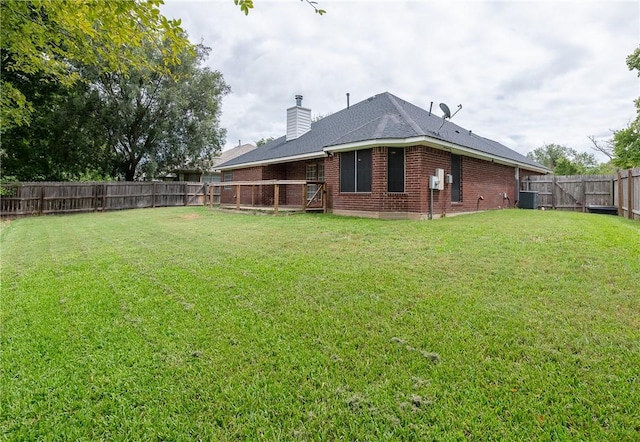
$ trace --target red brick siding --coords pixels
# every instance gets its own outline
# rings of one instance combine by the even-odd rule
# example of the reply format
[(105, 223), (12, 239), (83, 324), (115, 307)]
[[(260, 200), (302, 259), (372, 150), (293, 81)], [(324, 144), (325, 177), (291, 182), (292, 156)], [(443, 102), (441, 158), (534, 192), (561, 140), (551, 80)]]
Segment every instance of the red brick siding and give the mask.
[[(375, 147), (372, 152), (372, 190), (367, 193), (340, 193), (340, 156), (339, 152), (328, 158), (233, 170), (233, 181), (267, 180), (271, 179), (306, 180), (306, 164), (324, 162), (325, 181), (327, 188), (327, 206), (334, 210), (413, 213), (423, 215), (429, 213), (430, 193), (428, 186), (429, 176), (434, 175), (437, 168), (445, 169), (445, 174), (451, 173), (451, 153), (424, 146), (410, 146), (405, 149), (405, 193), (387, 193), (387, 147)], [(433, 192), (433, 215), (438, 216), (446, 213), (493, 209), (514, 206), (516, 186), (514, 167), (462, 155), (461, 160), (461, 203), (451, 203), (451, 185), (445, 184), (444, 190)], [(296, 185), (280, 186), (280, 204), (298, 205), (302, 203), (302, 186)], [(263, 186), (254, 191), (254, 204), (259, 205), (273, 205), (273, 186)], [(221, 201), (225, 203), (235, 203), (236, 188), (229, 190), (222, 190)], [(251, 188), (247, 187), (242, 190), (241, 204), (251, 204)], [(520, 169), (520, 177), (538, 173)], [(508, 199), (503, 199), (502, 193), (507, 193)], [(485, 199), (478, 201), (480, 194)]]
[[(253, 167), (249, 168), (232, 170), (232, 181), (258, 181), (263, 179), (263, 167)], [(255, 203), (260, 205), (260, 191), (244, 185), (241, 189), (241, 203), (244, 204), (250, 205), (252, 201), (252, 191)], [(236, 204), (237, 190), (235, 185), (229, 190), (222, 186), (220, 201), (223, 204)], [(224, 173), (221, 178), (224, 180)]]
[[(329, 195), (329, 207), (335, 210), (367, 211), (376, 212), (406, 212), (426, 215), (429, 211), (430, 193), (428, 186), (429, 176), (434, 175), (437, 168), (445, 169), (445, 174), (451, 173), (451, 153), (423, 146), (411, 146), (406, 148), (405, 157), (405, 193), (387, 193), (387, 147), (378, 147), (373, 149), (372, 162), (372, 191), (368, 193), (340, 193), (339, 188), (339, 153), (325, 161), (325, 174)], [(438, 216), (446, 213), (493, 209), (510, 206), (515, 202), (515, 168), (475, 158), (463, 156), (461, 162), (461, 188), (462, 202), (451, 204), (451, 185), (445, 184), (444, 191), (433, 191), (433, 214)], [(503, 191), (507, 193), (509, 200), (502, 198)], [(481, 194), (484, 199), (478, 205), (478, 198)]]
[(325, 159), (324, 166), (325, 183), (326, 189), (327, 207), (330, 208), (334, 207), (335, 203), (335, 197), (339, 192), (339, 154), (334, 154), (334, 155)]
[[(489, 161), (463, 156), (461, 160), (461, 180), (462, 202), (451, 206), (451, 212), (458, 212), (493, 209), (510, 206), (515, 202), (515, 171), (514, 167), (494, 163)], [(507, 194), (508, 200), (503, 198), (503, 193)], [(481, 195), (484, 200), (478, 200)]]

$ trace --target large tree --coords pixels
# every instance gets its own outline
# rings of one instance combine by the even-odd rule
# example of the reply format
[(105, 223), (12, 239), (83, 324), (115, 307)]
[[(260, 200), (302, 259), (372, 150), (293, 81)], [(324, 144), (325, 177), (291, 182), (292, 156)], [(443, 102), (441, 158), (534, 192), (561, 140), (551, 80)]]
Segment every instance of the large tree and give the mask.
[[(115, 72), (99, 74), (95, 83), (103, 108), (103, 125), (109, 137), (109, 142), (118, 158), (119, 169), (125, 180), (132, 180), (143, 175), (147, 178), (154, 177), (160, 172), (166, 172), (178, 167), (207, 168), (224, 143), (226, 132), (219, 125), (222, 97), (230, 91), (220, 72), (201, 66), (208, 55), (210, 49), (198, 44), (193, 51), (183, 51), (179, 56), (181, 63), (170, 65), (168, 71), (160, 73), (156, 70), (143, 68), (131, 69), (127, 75)], [(147, 46), (140, 55), (158, 64), (164, 63), (163, 51), (154, 46)]]
[(137, 50), (146, 45), (167, 40), (170, 44), (162, 46), (166, 63), (177, 62), (177, 56), (190, 45), (180, 26), (179, 20), (168, 20), (158, 12), (163, 0), (103, 0), (99, 1), (19, 0), (1, 0), (0, 5), (0, 60), (2, 75), (0, 82), (0, 130), (4, 131), (12, 126), (29, 124), (33, 105), (15, 83), (7, 79), (9, 72), (25, 77), (37, 75), (41, 81), (57, 82), (68, 86), (80, 79), (80, 74), (75, 68), (76, 64), (91, 65), (104, 71), (115, 71), (125, 73), (130, 69), (144, 67), (159, 70), (165, 69), (167, 65), (149, 65), (145, 59), (138, 58)]
[(616, 131), (614, 131), (613, 142), (613, 156), (612, 162), (616, 167), (627, 169), (627, 168), (640, 167), (640, 122), (637, 120), (629, 124), (627, 128)]
[(599, 168), (598, 162), (592, 154), (584, 152), (579, 152), (572, 148), (552, 143), (535, 149), (527, 154), (528, 157), (549, 168), (557, 175), (568, 175), (587, 174), (597, 172)]
[(12, 77), (11, 82), (17, 86), (34, 108), (29, 126), (13, 126), (2, 133), (2, 175), (3, 180), (39, 181), (93, 180), (105, 178), (114, 175), (115, 157), (108, 145), (106, 134), (100, 123), (102, 113), (98, 94), (86, 83), (80, 82), (67, 86), (54, 82), (41, 81), (41, 77), (37, 75), (20, 75), (18, 79)]
[[(621, 168), (640, 167), (640, 97), (635, 100), (637, 112), (635, 120), (630, 123), (627, 128), (616, 131), (614, 131), (612, 152), (614, 156), (612, 160), (613, 164)], [(630, 70), (636, 70), (639, 78), (640, 76), (640, 45), (634, 52), (627, 57), (627, 64)]]

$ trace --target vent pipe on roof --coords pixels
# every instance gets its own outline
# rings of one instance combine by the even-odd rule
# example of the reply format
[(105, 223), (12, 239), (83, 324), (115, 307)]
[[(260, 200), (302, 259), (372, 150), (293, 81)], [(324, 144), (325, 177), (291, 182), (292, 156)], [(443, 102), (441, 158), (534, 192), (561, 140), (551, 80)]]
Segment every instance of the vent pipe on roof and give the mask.
[(429, 112), (429, 116), (431, 116), (433, 104), (433, 101), (431, 101)]
[(347, 109), (349, 109), (350, 105), (349, 99), (350, 95), (350, 93), (346, 93), (347, 105)]
[(287, 109), (287, 125), (286, 142), (297, 138), (309, 131), (311, 127), (311, 110), (307, 108), (302, 108), (302, 95), (296, 95), (295, 98), (296, 102), (296, 106)]

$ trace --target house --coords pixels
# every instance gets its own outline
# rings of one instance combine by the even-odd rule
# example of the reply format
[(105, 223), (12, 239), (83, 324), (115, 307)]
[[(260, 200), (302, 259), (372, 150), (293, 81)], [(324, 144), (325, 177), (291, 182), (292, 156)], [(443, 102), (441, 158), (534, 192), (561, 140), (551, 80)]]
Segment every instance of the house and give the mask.
[(194, 168), (188, 168), (188, 167), (177, 169), (170, 174), (167, 174), (164, 179), (166, 181), (179, 181), (202, 182), (221, 182), (221, 173), (216, 167), (217, 164), (221, 164), (246, 153), (256, 148), (256, 145), (252, 144), (243, 144), (224, 151), (216, 158), (210, 168), (212, 170), (205, 170)]
[(550, 173), (547, 168), (497, 142), (480, 136), (432, 113), (386, 92), (371, 97), (312, 123), (310, 109), (302, 107), (302, 96), (296, 96), (296, 105), (287, 110), (287, 130), (285, 135), (251, 151), (218, 165), (218, 169), (224, 173), (223, 182), (239, 183), (222, 188), (220, 200), (222, 204), (240, 204), (238, 197), (255, 205), (272, 205), (275, 197), (280, 205), (299, 204), (303, 197), (299, 187), (288, 186), (286, 191), (276, 192), (263, 185), (258, 193), (251, 189), (240, 188), (240, 184), (264, 184), (268, 180), (304, 180), (317, 183), (307, 186), (307, 198), (311, 198), (318, 186), (323, 186), (326, 210), (334, 214), (386, 218), (431, 218), (454, 213), (511, 207), (517, 201), (520, 176)]

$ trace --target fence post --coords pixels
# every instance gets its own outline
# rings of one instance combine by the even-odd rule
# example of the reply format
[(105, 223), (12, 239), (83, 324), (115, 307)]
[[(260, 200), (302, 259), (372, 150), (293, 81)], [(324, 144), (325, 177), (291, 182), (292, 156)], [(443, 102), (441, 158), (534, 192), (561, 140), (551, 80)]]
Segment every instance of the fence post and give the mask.
[(302, 185), (302, 209), (305, 210), (306, 210), (307, 202), (307, 191), (308, 187), (306, 181), (305, 184)]
[(93, 199), (92, 205), (93, 203), (93, 211), (96, 212), (97, 212), (98, 208), (98, 186), (100, 186), (96, 183), (95, 183), (91, 186), (93, 187), (92, 191)]
[(279, 198), (279, 184), (275, 184), (274, 187), (274, 214), (277, 214), (278, 212)]
[(153, 182), (152, 193), (152, 208), (155, 208), (156, 206), (156, 192), (157, 194), (156, 182)]
[(326, 183), (323, 183), (321, 184), (322, 188), (322, 199), (323, 213), (327, 213), (328, 197), (328, 193), (326, 185)]
[(610, 197), (609, 204), (610, 206), (614, 205), (615, 201), (615, 192), (614, 177), (611, 177), (610, 182)]
[(621, 171), (618, 169), (616, 173), (617, 173), (617, 189), (618, 205), (617, 203), (618, 209), (618, 216), (624, 216), (623, 205), (623, 188)]
[(187, 206), (188, 202), (188, 185), (186, 180), (184, 183), (184, 206)]
[(44, 197), (45, 189), (44, 191), (45, 186), (43, 184), (40, 188), (40, 192), (39, 211), (39, 215), (42, 215), (44, 210)]
[(628, 169), (627, 173), (628, 179), (628, 216), (629, 220), (634, 218), (633, 209), (633, 178), (632, 169)]
[(240, 201), (241, 191), (241, 187), (240, 185), (236, 185), (236, 209), (239, 210), (240, 210)]

